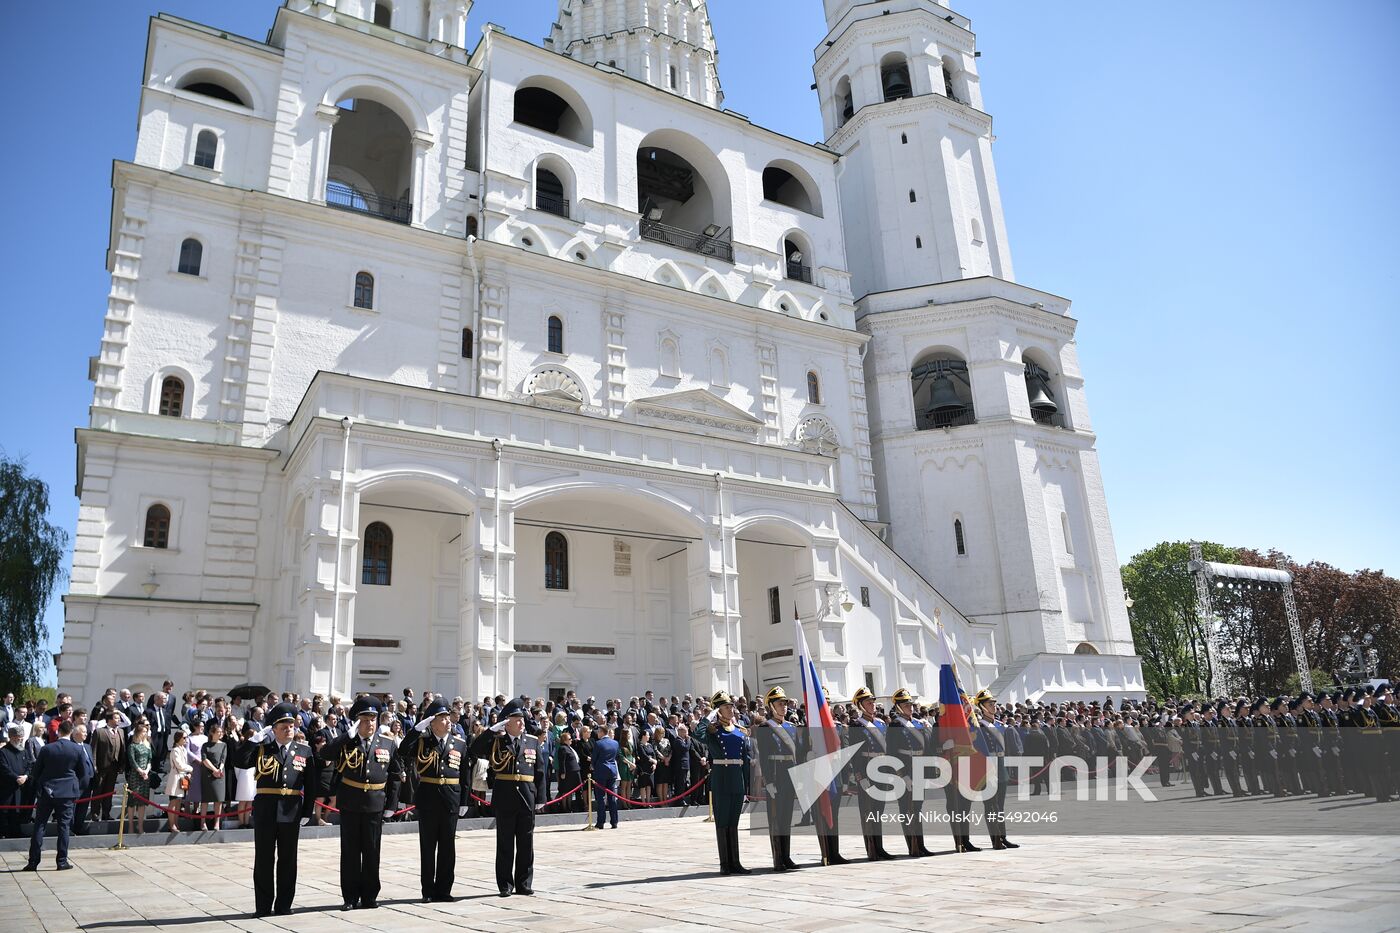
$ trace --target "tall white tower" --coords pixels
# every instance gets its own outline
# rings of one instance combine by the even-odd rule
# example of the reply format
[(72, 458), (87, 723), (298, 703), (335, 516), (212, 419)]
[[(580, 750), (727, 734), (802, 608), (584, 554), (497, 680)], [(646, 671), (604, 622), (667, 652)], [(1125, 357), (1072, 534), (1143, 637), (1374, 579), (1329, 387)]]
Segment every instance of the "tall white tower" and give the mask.
[(633, 78), (718, 109), (724, 101), (717, 70), (718, 54), (705, 0), (559, 0), (559, 13), (544, 46), (583, 62), (616, 68)]
[(1064, 299), (1015, 284), (991, 150), (991, 118), (983, 111), (970, 21), (935, 0), (824, 0), (829, 30), (814, 66), (829, 145), (843, 156), (839, 185), (859, 329), (873, 337), (865, 361), (880, 508), (892, 545), (972, 619), (995, 624), (1000, 675), (993, 689), (1048, 696), (1140, 682), (1074, 340), (1075, 322)]

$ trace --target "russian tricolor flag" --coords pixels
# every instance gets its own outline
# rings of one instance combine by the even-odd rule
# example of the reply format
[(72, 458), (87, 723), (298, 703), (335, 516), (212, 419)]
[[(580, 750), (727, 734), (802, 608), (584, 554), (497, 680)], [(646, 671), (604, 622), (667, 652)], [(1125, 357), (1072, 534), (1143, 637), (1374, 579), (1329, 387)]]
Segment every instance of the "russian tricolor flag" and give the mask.
[[(969, 713), (952, 664), (942, 664), (940, 668), (939, 699), (940, 706), (938, 720), (939, 743), (943, 753), (955, 769), (954, 778), (961, 778), (959, 759), (966, 759), (968, 772), (967, 785), (970, 790), (979, 791), (985, 786), (987, 770), (986, 756), (979, 751), (971, 733)], [(946, 746), (949, 741), (953, 743), (951, 748)]]
[[(808, 652), (800, 620), (795, 617), (795, 655), (799, 669), (803, 700), (812, 747), (812, 758), (822, 757), (832, 754), (841, 747), (834, 720)], [(819, 802), (828, 827), (832, 823), (831, 795), (823, 792)]]

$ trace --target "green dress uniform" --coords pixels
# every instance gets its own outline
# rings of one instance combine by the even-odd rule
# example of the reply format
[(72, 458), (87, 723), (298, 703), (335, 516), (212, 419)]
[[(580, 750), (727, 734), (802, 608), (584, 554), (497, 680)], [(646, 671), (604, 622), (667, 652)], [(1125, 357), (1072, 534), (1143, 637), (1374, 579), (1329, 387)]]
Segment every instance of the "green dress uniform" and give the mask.
[[(342, 910), (376, 908), (380, 887), (380, 856), (384, 814), (396, 809), (403, 769), (392, 739), (375, 731), (363, 738), (357, 730), (330, 743), (322, 752), (333, 768), (330, 790), (339, 811), (340, 841), (340, 885), (343, 902)], [(369, 697), (360, 697), (352, 707), (351, 716), (358, 721), (362, 717), (378, 720), (379, 703)]]
[(873, 702), (874, 696), (866, 687), (860, 687), (852, 698), (861, 714), (851, 721), (847, 734), (847, 744), (861, 746), (853, 760), (857, 765), (856, 777), (862, 834), (868, 858), (873, 861), (893, 858), (883, 847), (881, 818), (885, 805), (870, 793), (871, 783), (867, 775), (869, 766), (873, 760), (887, 755), (886, 724), (865, 713), (862, 704), (867, 700)]
[(1334, 704), (1341, 696), (1322, 695), (1324, 704), (1317, 712), (1321, 719), (1323, 730), (1323, 742), (1324, 756), (1320, 766), (1326, 777), (1329, 796), (1338, 796), (1346, 793), (1346, 779), (1343, 771), (1342, 740), (1338, 714)]
[(1379, 803), (1389, 799), (1389, 776), (1384, 772), (1385, 760), (1382, 744), (1386, 739), (1377, 710), (1374, 706), (1363, 705), (1353, 709), (1353, 715), (1359, 729), (1359, 751), (1358, 760), (1361, 767), (1360, 785), (1363, 794), (1369, 793)]
[[(516, 893), (527, 896), (533, 895), (533, 836), (538, 786), (544, 783), (545, 755), (542, 744), (537, 737), (524, 733), (514, 737), (493, 727), (476, 738), (470, 746), (472, 758), (488, 760), (488, 781), (492, 789), (491, 804), (496, 824), (497, 839), (495, 869), (499, 893), (503, 897)], [(501, 724), (513, 717), (524, 718), (524, 707), (519, 700), (511, 700), (501, 714)]]
[(268, 725), (259, 740), (239, 743), (232, 752), (234, 766), (253, 770), (256, 786), (252, 817), (255, 851), (253, 882), (256, 915), (260, 917), (270, 914), (285, 915), (290, 913), (297, 882), (297, 852), (301, 820), (310, 815), (314, 793), (306, 793), (308, 775), (317, 773), (318, 765), (312, 747), (294, 740), (280, 746), (271, 732), (271, 726), (284, 721), (296, 722), (296, 710), (290, 703), (274, 706), (267, 718)]
[[(749, 873), (740, 862), (738, 828), (745, 797), (749, 790), (750, 756), (747, 735), (743, 729), (732, 724), (725, 726), (719, 724), (717, 719), (706, 718), (697, 724), (695, 738), (706, 747), (710, 761), (709, 781), (716, 829), (718, 850), (722, 874)], [(711, 702), (717, 711), (723, 705), (732, 705), (732, 700), (722, 691), (714, 695)]]
[(470, 781), (464, 779), (463, 769), (468, 759), (467, 742), (451, 728), (441, 740), (432, 731), (433, 719), (450, 714), (448, 706), (443, 701), (435, 701), (400, 746), (399, 752), (404, 768), (415, 786), (414, 797), (419, 834), (421, 892), (425, 902), (451, 902), (456, 860), (455, 842), (458, 819), (465, 810), (469, 799)]
[(788, 699), (781, 687), (774, 687), (764, 696), (769, 716), (755, 724), (753, 735), (765, 786), (767, 822), (774, 869), (781, 872), (800, 868), (791, 858), (791, 831), (796, 793), (791, 778), (791, 768), (803, 758), (802, 740), (796, 725), (773, 718), (772, 703)]
[(909, 855), (916, 857), (932, 855), (925, 843), (920, 818), (922, 809), (915, 797), (917, 775), (914, 770), (914, 760), (927, 755), (932, 731), (923, 721), (899, 713), (899, 707), (914, 700), (907, 690), (899, 689), (892, 698), (893, 712), (886, 735), (889, 752), (901, 759), (903, 776), (906, 780), (906, 789), (899, 802), (900, 813), (905, 821), (903, 831)]

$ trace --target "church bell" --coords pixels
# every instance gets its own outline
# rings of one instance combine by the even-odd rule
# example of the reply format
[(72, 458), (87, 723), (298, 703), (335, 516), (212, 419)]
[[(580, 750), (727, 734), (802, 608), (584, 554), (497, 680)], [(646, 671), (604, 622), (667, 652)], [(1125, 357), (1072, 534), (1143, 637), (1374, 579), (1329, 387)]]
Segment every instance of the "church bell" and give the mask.
[(884, 100), (888, 101), (912, 97), (912, 90), (907, 71), (902, 68), (893, 68), (886, 71), (883, 77)]
[(1030, 400), (1030, 406), (1032, 410), (1052, 413), (1058, 411), (1058, 406), (1047, 392), (1043, 381), (1036, 380), (1036, 389)]
[(929, 407), (929, 414), (965, 409), (965, 404), (959, 399), (951, 378), (945, 374), (940, 374), (935, 377), (932, 390)]

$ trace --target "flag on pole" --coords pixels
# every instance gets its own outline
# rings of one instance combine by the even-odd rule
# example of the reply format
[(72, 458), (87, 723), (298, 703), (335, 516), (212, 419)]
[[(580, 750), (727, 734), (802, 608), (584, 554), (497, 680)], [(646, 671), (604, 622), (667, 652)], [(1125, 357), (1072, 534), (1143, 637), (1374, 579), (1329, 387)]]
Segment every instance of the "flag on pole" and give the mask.
[[(795, 650), (808, 729), (811, 741), (811, 752), (814, 759), (823, 758), (839, 750), (841, 746), (832, 714), (810, 658), (800, 620), (794, 618)], [(822, 793), (819, 802), (827, 827), (832, 824), (831, 794)]]
[(941, 664), (940, 669), (938, 729), (940, 747), (954, 769), (954, 779), (961, 777), (959, 759), (968, 760), (967, 784), (969, 789), (977, 791), (985, 787), (987, 768), (986, 756), (979, 751), (971, 732), (969, 710), (952, 664)]

